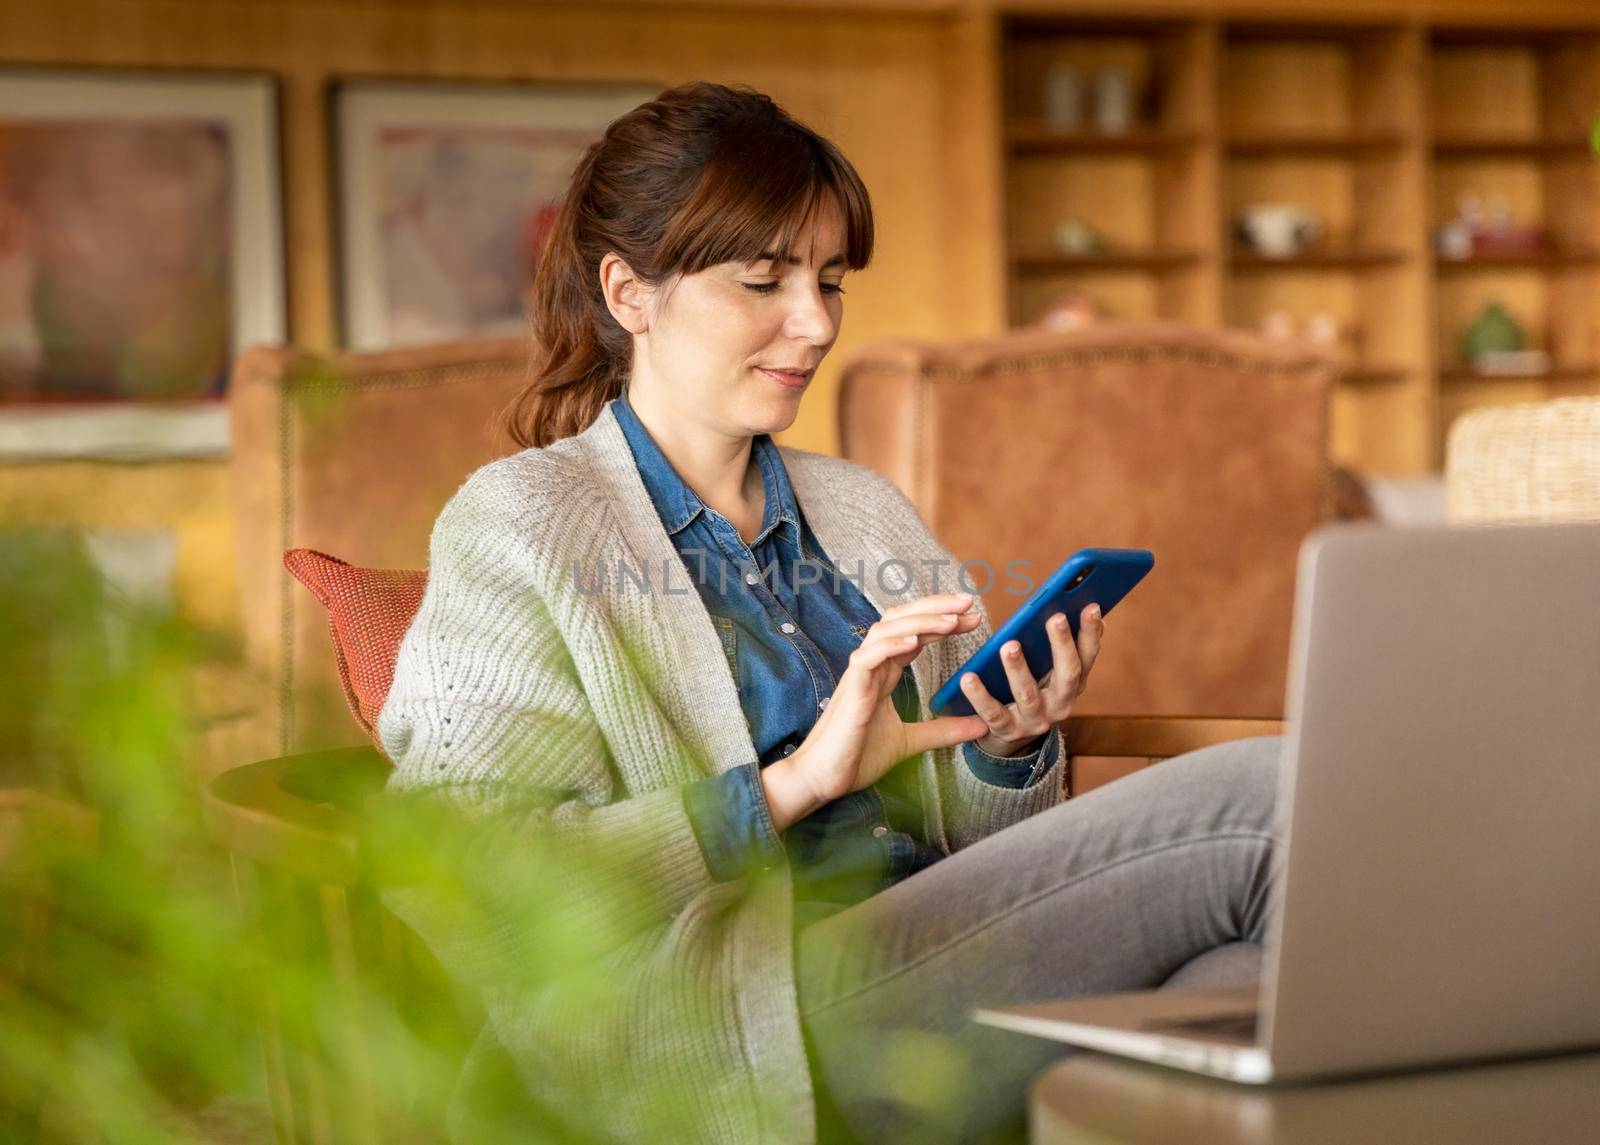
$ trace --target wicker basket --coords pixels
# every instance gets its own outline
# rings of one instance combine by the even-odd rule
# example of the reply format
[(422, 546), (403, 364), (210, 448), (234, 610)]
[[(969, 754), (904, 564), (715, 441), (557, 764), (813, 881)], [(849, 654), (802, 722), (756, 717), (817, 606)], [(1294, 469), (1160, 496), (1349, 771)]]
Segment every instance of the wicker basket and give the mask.
[(1453, 424), (1448, 439), (1446, 473), (1449, 520), (1462, 523), (1600, 520), (1600, 398), (1582, 397), (1504, 407), (1484, 408), (1464, 415)]

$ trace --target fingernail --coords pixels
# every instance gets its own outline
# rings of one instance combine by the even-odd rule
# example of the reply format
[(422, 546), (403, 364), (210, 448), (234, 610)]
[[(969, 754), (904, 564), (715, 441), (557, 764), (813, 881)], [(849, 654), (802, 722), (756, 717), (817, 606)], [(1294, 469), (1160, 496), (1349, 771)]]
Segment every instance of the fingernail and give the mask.
[(955, 622), (958, 618), (956, 614), (942, 614), (940, 619), (946, 622)]
[(1020, 653), (1020, 644), (1013, 642), (1007, 644), (1004, 649), (1006, 654), (1014, 656)]
[(966, 673), (962, 679), (962, 686), (968, 688), (974, 686), (976, 682), (976, 676), (972, 673)]

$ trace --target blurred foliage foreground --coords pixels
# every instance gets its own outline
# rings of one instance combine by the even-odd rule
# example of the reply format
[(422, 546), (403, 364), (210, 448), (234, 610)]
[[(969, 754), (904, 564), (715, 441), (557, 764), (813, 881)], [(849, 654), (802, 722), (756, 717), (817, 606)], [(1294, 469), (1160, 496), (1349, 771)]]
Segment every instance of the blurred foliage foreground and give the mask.
[[(498, 923), (510, 901), (526, 912), (525, 941), (509, 946), (515, 963), (497, 969), (502, 984), (535, 983), (556, 974), (602, 1001), (606, 982), (597, 969), (605, 926), (566, 936), (538, 924), (553, 896), (573, 893), (574, 871), (523, 839), (514, 855), (490, 852), (446, 810), (381, 796), (384, 762), (370, 750), (304, 758), (331, 765), (308, 804), (346, 813), (360, 839), (324, 841), (358, 868), (351, 873), (306, 871), (318, 852), (289, 839), (276, 863), (271, 830), (234, 860), (207, 834), (202, 791), (182, 764), (187, 668), (208, 649), (205, 636), (111, 591), (78, 541), (66, 531), (0, 535), (0, 744), (0, 1141), (97, 1142), (272, 1141), (269, 1103), (287, 1110), (294, 1141), (440, 1141), (446, 1099), (482, 1016), (469, 992), (450, 986), (419, 941), (378, 905), (377, 885), (417, 884), (469, 923), (478, 905), (493, 900)], [(509, 1075), (471, 1111), (473, 1140), (570, 1141), (584, 1135), (555, 1117), (530, 1124)], [(682, 1094), (662, 1093), (661, 1124), (692, 1114)]]
[[(284, 835), (271, 816), (220, 823), (182, 759), (187, 670), (208, 648), (205, 636), (111, 591), (80, 544), (66, 532), (0, 534), (0, 820), (0, 1142), (272, 1142), (275, 1110), (282, 1141), (395, 1142), (444, 1140), (447, 1119), (458, 1140), (581, 1142), (599, 1121), (601, 1093), (564, 1093), (561, 1111), (532, 1110), (508, 1060), (479, 1074), (469, 1101), (452, 1092), (462, 1060), (483, 1024), (479, 990), (558, 987), (569, 1013), (599, 1017), (629, 1004), (612, 983), (650, 888), (615, 886), (538, 831), (487, 830), (459, 808), (383, 794), (385, 762), (371, 749), (323, 753), (227, 773), (234, 778), (279, 765), (278, 785), (298, 788), (311, 827)], [(380, 905), (379, 890), (417, 892), (464, 931), (493, 928), (495, 957), (463, 985), (448, 979), (416, 934)], [(698, 1140), (696, 1096), (631, 1072), (627, 1121), (653, 1126), (652, 1140)], [(923, 1054), (884, 1093), (934, 1128), (962, 1087), (900, 1084), (930, 1077)], [(502, 827), (517, 820), (512, 799), (495, 808)], [(567, 934), (553, 920), (583, 917)], [(617, 1072), (596, 1061), (590, 1076)]]

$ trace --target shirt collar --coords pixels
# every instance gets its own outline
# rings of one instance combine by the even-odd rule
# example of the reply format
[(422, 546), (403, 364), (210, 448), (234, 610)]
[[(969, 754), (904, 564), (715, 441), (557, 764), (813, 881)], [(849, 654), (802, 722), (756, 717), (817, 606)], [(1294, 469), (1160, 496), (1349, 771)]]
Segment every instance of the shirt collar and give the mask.
[(778, 448), (766, 433), (753, 438), (752, 450), (762, 474), (765, 492), (763, 520), (756, 536), (750, 543), (752, 548), (766, 539), (768, 535), (784, 523), (791, 525), (791, 539), (798, 548), (800, 514), (790, 482)]
[[(683, 481), (629, 404), (626, 387), (613, 403), (613, 411), (633, 453), (641, 478), (670, 537), (680, 532), (706, 507), (701, 498)], [(761, 542), (777, 527), (786, 521), (793, 526), (793, 537), (799, 542), (799, 511), (792, 487), (777, 447), (766, 433), (753, 438), (752, 452), (762, 473), (765, 501), (761, 526), (750, 547)]]

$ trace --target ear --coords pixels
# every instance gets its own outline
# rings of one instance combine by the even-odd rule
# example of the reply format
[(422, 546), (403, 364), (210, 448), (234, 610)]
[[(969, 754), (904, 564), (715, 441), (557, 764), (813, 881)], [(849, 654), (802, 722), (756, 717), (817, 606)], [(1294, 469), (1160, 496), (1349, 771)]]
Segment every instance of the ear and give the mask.
[(649, 329), (649, 315), (646, 304), (652, 289), (637, 278), (626, 262), (614, 252), (608, 252), (602, 259), (599, 270), (602, 293), (609, 311), (615, 320), (626, 330), (634, 334), (644, 334)]

